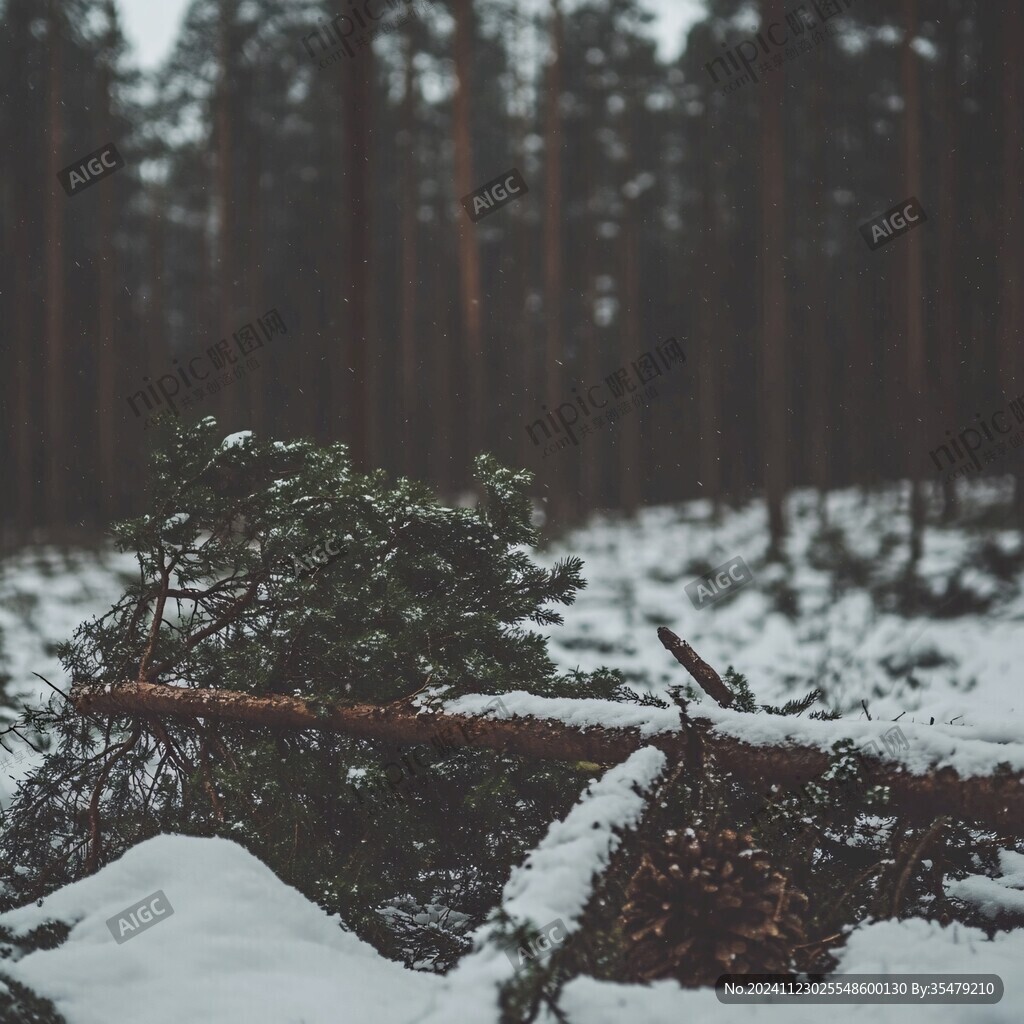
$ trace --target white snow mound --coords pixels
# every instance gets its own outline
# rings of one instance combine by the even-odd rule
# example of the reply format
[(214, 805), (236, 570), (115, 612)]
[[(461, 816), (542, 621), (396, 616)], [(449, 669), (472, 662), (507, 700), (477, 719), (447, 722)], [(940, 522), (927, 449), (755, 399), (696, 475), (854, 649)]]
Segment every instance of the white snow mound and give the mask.
[[(57, 949), (33, 953), (3, 967), (12, 977), (52, 1000), (70, 1024), (179, 1024), (183, 1021), (218, 1024), (335, 1024), (339, 1021), (405, 1024), (417, 1017), (442, 978), (412, 971), (384, 958), (291, 887), (240, 846), (226, 840), (163, 835), (140, 844), (96, 874), (65, 887), (44, 900), (0, 916), (0, 924), (23, 933), (53, 918), (74, 925), (67, 941)], [(105, 922), (160, 889), (174, 912), (118, 945)]]

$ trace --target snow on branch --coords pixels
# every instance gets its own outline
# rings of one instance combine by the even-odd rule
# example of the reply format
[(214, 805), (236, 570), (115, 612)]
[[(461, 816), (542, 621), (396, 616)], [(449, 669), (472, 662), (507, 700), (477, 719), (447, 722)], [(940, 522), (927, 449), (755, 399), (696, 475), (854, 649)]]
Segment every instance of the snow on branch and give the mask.
[(647, 795), (669, 762), (663, 752), (649, 745), (638, 750), (589, 786), (564, 820), (553, 822), (544, 838), (519, 867), (514, 868), (504, 889), (502, 904), (474, 934), (474, 951), (461, 959), (445, 979), (445, 996), (419, 1024), (448, 1024), (455, 1016), (482, 1024), (496, 1020), (499, 989), (517, 973), (517, 935), (524, 933), (545, 934), (551, 929), (562, 943), (574, 930), (591, 896), (595, 879), (604, 873), (611, 857), (622, 841), (621, 832), (635, 827), (644, 813)]

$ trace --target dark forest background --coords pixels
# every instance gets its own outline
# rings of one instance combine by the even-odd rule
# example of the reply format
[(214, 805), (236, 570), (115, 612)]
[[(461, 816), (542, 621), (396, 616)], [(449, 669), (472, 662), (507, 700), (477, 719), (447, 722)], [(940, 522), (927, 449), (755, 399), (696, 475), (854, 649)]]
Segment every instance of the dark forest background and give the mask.
[[(785, 533), (782, 497), (795, 485), (827, 489), (909, 478), (916, 537), (937, 472), (928, 451), (1019, 393), (1024, 249), (1021, 212), (1024, 10), (988, 0), (805, 2), (808, 21), (827, 19), (831, 35), (733, 92), (712, 81), (704, 66), (753, 33), (734, 19), (743, 8), (779, 22), (801, 4), (711, 2), (674, 63), (659, 61), (646, 14), (633, 0), (552, 1), (534, 16), (510, 0), (448, 0), (424, 7), (395, 31), (322, 70), (302, 40), (344, 6), (298, 0), (194, 0), (168, 63), (144, 80), (134, 69), (111, 0), (8, 0), (0, 5), (0, 293), (2, 506), (4, 541), (95, 537), (110, 520), (141, 511), (144, 457), (153, 435), (127, 402), (139, 389), (275, 308), (288, 326), (255, 353), (261, 366), (180, 413), (271, 436), (346, 440), (357, 463), (423, 478), (453, 500), (469, 485), (470, 458), (483, 449), (534, 472), (550, 525), (571, 522), (589, 511), (704, 496), (718, 502), (767, 495), (774, 542)], [(663, 379), (650, 405), (544, 459), (525, 426), (673, 336), (688, 358)], [(929, 222), (872, 253), (857, 226), (911, 195), (920, 198)], [(63, 193), (57, 171), (113, 140), (128, 166), (72, 198)], [(473, 225), (457, 200), (515, 166), (530, 193)], [(946, 485), (944, 513), (955, 514), (955, 489)]]

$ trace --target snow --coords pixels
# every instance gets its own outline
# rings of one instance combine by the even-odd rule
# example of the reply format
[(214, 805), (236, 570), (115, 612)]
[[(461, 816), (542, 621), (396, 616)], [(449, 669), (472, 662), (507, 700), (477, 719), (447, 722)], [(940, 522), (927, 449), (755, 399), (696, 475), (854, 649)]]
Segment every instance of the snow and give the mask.
[(224, 449), (243, 446), (247, 441), (253, 437), (253, 432), (249, 430), (245, 430), (230, 434), (223, 439), (221, 447)]
[[(501, 695), (502, 702), (513, 717), (530, 717), (555, 720), (580, 728), (593, 727), (635, 729), (644, 737), (678, 730), (680, 726), (679, 709), (674, 705), (667, 709), (595, 699), (548, 698), (521, 691), (513, 691)], [(493, 696), (473, 694), (461, 697), (446, 703), (443, 708), (446, 713), (472, 715), (481, 713)]]
[[(106, 612), (123, 591), (126, 582), (139, 574), (135, 557), (104, 549), (98, 552), (66, 552), (49, 546), (9, 554), (0, 565), (0, 638), (3, 658), (0, 669), (11, 676), (6, 692), (21, 702), (40, 706), (54, 693), (36, 675), (42, 676), (66, 692), (68, 684), (55, 651), (55, 645), (70, 638), (83, 619)], [(19, 780), (25, 777), (42, 758), (12, 734), (3, 738), (11, 753), (0, 749), (0, 805), (7, 806)]]
[[(1024, 742), (1012, 742), (1017, 733), (1012, 723), (985, 721), (984, 726), (926, 725), (902, 718), (898, 724), (910, 747), (895, 754), (889, 753), (881, 737), (894, 725), (889, 721), (846, 720), (824, 721), (800, 717), (745, 713), (720, 707), (710, 702), (691, 705), (690, 718), (712, 722), (713, 731), (755, 745), (798, 744), (817, 748), (829, 754), (834, 743), (848, 739), (858, 748), (872, 740), (882, 762), (897, 763), (917, 775), (937, 767), (953, 766), (962, 777), (990, 775), (1001, 762), (1012, 768), (1024, 772)], [(519, 691), (503, 694), (501, 699), (511, 716), (554, 720), (581, 728), (635, 729), (645, 738), (679, 729), (679, 709), (674, 705), (666, 709), (595, 699), (548, 698)], [(481, 714), (492, 697), (477, 694), (460, 697), (444, 704), (444, 712), (458, 714)]]
[[(565, 626), (540, 630), (550, 637), (550, 654), (562, 670), (592, 670), (604, 665), (626, 669), (638, 679), (629, 685), (659, 694), (689, 677), (654, 635), (663, 624), (685, 640), (722, 675), (730, 664), (745, 675), (760, 702), (779, 703), (821, 685), (829, 703), (849, 718), (863, 718), (860, 701), (866, 699), (874, 720), (950, 721), (1003, 732), (1003, 738), (1024, 738), (1024, 724), (1019, 653), (1024, 646), (1024, 578), (1001, 581), (977, 567), (977, 537), (963, 530), (928, 529), (920, 571), (938, 595), (951, 577), (980, 597), (999, 597), (990, 612), (949, 618), (907, 617), (882, 610), (863, 588), (851, 585), (836, 593), (832, 573), (813, 565), (812, 544), (817, 523), (815, 494), (797, 491), (786, 503), (792, 533), (786, 546), (799, 613), (793, 620), (775, 609), (769, 584), (783, 577), (778, 567), (765, 565), (766, 514), (761, 502), (726, 512), (718, 526), (711, 522), (709, 501), (644, 509), (631, 521), (597, 517), (544, 553), (547, 561), (575, 554), (583, 559), (588, 586), (564, 612)], [(869, 504), (858, 490), (835, 492), (829, 496), (829, 523), (845, 533), (847, 546), (869, 565), (875, 584), (897, 580), (906, 564), (906, 487), (899, 487), (873, 495)], [(682, 588), (700, 575), (694, 561), (714, 567), (739, 554), (755, 576), (733, 599), (697, 611)], [(984, 483), (965, 495), (965, 517), (996, 497), (1006, 501), (1010, 484)], [(985, 538), (1008, 553), (1020, 550), (1019, 534), (1009, 530), (988, 533)], [(886, 669), (885, 663), (912, 661), (914, 681)], [(887, 536), (900, 545), (894, 553), (886, 549)]]
[[(974, 594), (994, 601), (990, 611), (948, 618), (906, 617), (884, 610), (861, 586), (835, 591), (831, 575), (811, 558), (815, 497), (798, 491), (790, 500), (789, 573), (763, 563), (765, 514), (759, 503), (726, 512), (718, 525), (709, 523), (709, 502), (644, 510), (632, 520), (598, 518), (537, 558), (545, 565), (571, 553), (583, 557), (588, 587), (565, 612), (565, 627), (544, 630), (560, 670), (621, 667), (631, 688), (664, 697), (689, 676), (655, 638), (657, 624), (671, 628), (722, 674), (730, 664), (745, 674), (759, 702), (781, 703), (818, 685), (845, 717), (833, 722), (727, 711), (702, 698), (689, 707), (717, 731), (753, 743), (800, 742), (827, 751), (836, 740), (877, 741), (897, 717), (910, 749), (880, 756), (914, 771), (947, 764), (965, 776), (989, 773), (1000, 761), (1024, 771), (1024, 730), (1019, 653), (1024, 646), (1024, 575), (999, 579), (971, 560), (977, 540), (963, 530), (927, 530), (922, 571), (938, 595), (951, 577)], [(71, 1024), (178, 1024), (184, 1020), (256, 1024), (335, 1024), (339, 1020), (385, 1024), (498, 1024), (497, 990), (514, 972), (493, 918), (476, 931), (474, 950), (444, 977), (412, 971), (383, 958), (233, 842), (164, 835), (139, 845), (113, 864), (34, 905), (0, 916), (0, 924), (28, 929), (53, 916), (75, 925), (65, 944), (0, 966), (39, 993), (54, 999)], [(568, 983), (560, 1003), (572, 1024), (620, 1024), (621, 1020), (818, 1023), (824, 1013), (835, 1021), (1019, 1024), (1024, 1003), (1024, 929), (987, 936), (979, 929), (914, 920), (864, 923), (837, 952), (842, 973), (999, 973), (1007, 989), (1001, 1003), (980, 1008), (949, 1005), (726, 1006), (711, 991), (684, 990), (670, 980), (642, 987), (578, 977)], [(9, 692), (32, 704), (50, 698), (33, 671), (67, 689), (54, 649), (84, 619), (106, 611), (138, 568), (131, 556), (44, 548), (8, 556), (0, 565), (0, 619)], [(555, 822), (522, 865), (511, 867), (502, 906), (517, 921), (542, 927), (558, 919), (573, 933), (594, 880), (643, 805), (633, 788), (648, 789), (663, 768), (663, 754), (645, 747), (591, 785), (562, 822)], [(857, 491), (833, 493), (829, 500), (830, 521), (878, 577), (895, 578), (904, 568), (906, 488), (863, 498)], [(551, 699), (518, 691), (500, 695), (504, 710), (514, 716), (551, 718), (579, 727), (631, 728), (648, 740), (679, 729), (679, 710), (600, 700)], [(945, 880), (947, 893), (988, 915), (1024, 911), (1024, 855), (1003, 850), (999, 875)], [(683, 589), (702, 563), (713, 567), (739, 554), (751, 566), (755, 579), (732, 599), (699, 612), (690, 605)], [(160, 889), (175, 913), (118, 946), (106, 920)], [(16, 778), (39, 760), (11, 737), (19, 761), (0, 750), (0, 800), (6, 804)], [(493, 695), (472, 695), (447, 702), (447, 712), (496, 714)], [(785, 578), (796, 594), (798, 614), (791, 618), (777, 611), (770, 588)], [(1019, 535), (1009, 530), (985, 535), (1004, 553), (1019, 551)], [(1002, 484), (985, 481), (969, 495), (997, 494)], [(887, 533), (904, 545), (895, 556), (883, 543)], [(244, 444), (247, 431), (225, 438), (224, 447)], [(867, 700), (872, 722), (859, 708)], [(555, 1024), (547, 1009), (539, 1021)]]
[[(386, 959), (284, 883), (241, 847), (226, 840), (164, 835), (138, 845), (98, 873), (62, 889), (43, 901), (0, 916), (0, 925), (23, 932), (53, 918), (74, 925), (67, 941), (57, 949), (32, 953), (3, 967), (15, 979), (52, 999), (71, 1024), (178, 1024), (182, 1021), (259, 1024), (338, 1024), (340, 1007), (346, 1020), (393, 1024), (411, 1022), (443, 981), (439, 976), (411, 971)], [(118, 946), (107, 926), (107, 920), (157, 890), (163, 890), (174, 913)]]
[[(228, 841), (164, 835), (144, 842), (107, 867), (35, 904), (0, 916), (0, 925), (23, 933), (53, 918), (73, 925), (67, 941), (56, 949), (34, 953), (2, 966), (12, 977), (52, 999), (71, 1024), (175, 1024), (187, 1020), (234, 1024), (336, 1024), (340, 1019), (378, 1024), (449, 1024), (453, 1020), (498, 1024), (497, 985), (511, 975), (512, 965), (499, 947), (486, 943), (445, 977), (412, 971), (385, 959), (276, 877), (241, 847)], [(669, 980), (642, 987), (580, 978), (568, 982), (561, 1003), (571, 1024), (620, 1024), (626, 1017), (656, 1024), (677, 1024), (681, 1020), (794, 1024), (818, 1024), (824, 1012), (833, 1021), (871, 1021), (875, 1024), (958, 1024), (969, 1019), (994, 1024), (1019, 1024), (1024, 982), (1018, 967), (1024, 957), (1024, 932), (998, 933), (991, 941), (978, 929), (911, 920), (874, 922), (855, 929), (840, 954), (839, 973), (996, 973), (1006, 985), (1002, 1002), (981, 1008), (941, 1005), (730, 1006), (719, 1003), (712, 990), (685, 990)], [(649, 750), (638, 752), (614, 785), (598, 783), (536, 851), (561, 849), (560, 860), (573, 858), (570, 836), (586, 832), (589, 814), (607, 801), (629, 816), (624, 798), (630, 784), (654, 777), (657, 759)], [(106, 925), (108, 919), (161, 888), (175, 913), (118, 946)], [(579, 892), (559, 896), (546, 882), (536, 893), (533, 879), (518, 883), (516, 870), (505, 892), (531, 915), (556, 913), (569, 923)], [(1019, 871), (1024, 857), (1007, 861)], [(556, 1024), (545, 1012), (540, 1024)]]
[[(52, 999), (72, 1024), (102, 1024), (130, 1018), (134, 1024), (177, 1024), (180, 1020), (336, 1024), (341, 1006), (346, 1019), (378, 1023), (449, 1020), (473, 1004), (472, 1020), (497, 1022), (497, 986), (514, 972), (491, 923), (476, 932), (478, 948), (445, 977), (410, 971), (386, 959), (284, 883), (241, 847), (226, 840), (164, 836), (145, 841), (94, 875), (64, 888), (42, 901), (0, 916), (0, 924), (21, 935), (51, 919), (74, 925), (67, 941), (57, 949), (32, 953), (5, 968), (17, 980)], [(621, 840), (613, 830), (632, 826), (643, 812), (645, 792), (665, 767), (664, 754), (646, 747), (593, 784), (563, 822), (556, 822), (523, 867), (514, 870), (505, 888), (504, 908), (517, 920), (544, 924), (561, 917), (571, 929), (589, 898), (592, 882)], [(118, 946), (106, 921), (160, 889), (175, 912)], [(433, 1015), (422, 1014), (425, 999), (435, 1009)]]
[(643, 747), (597, 780), (564, 820), (553, 823), (545, 837), (522, 866), (514, 870), (504, 890), (503, 909), (515, 919), (541, 926), (556, 918), (562, 919), (570, 929), (581, 914), (590, 896), (594, 876), (602, 872), (621, 839), (611, 830), (634, 827), (644, 812), (645, 799), (640, 795), (648, 792), (666, 766), (666, 756), (654, 747)]
[(948, 880), (944, 887), (948, 895), (962, 900), (977, 907), (981, 912), (991, 917), (1004, 913), (1024, 914), (1024, 855), (1008, 850), (1003, 850), (998, 853), (1002, 875), (996, 879), (981, 875), (973, 875), (961, 880)]
[(910, 746), (895, 756), (885, 751), (882, 736), (894, 723), (885, 721), (823, 721), (763, 714), (751, 715), (707, 704), (701, 706), (700, 716), (714, 723), (716, 731), (756, 745), (792, 742), (829, 751), (834, 742), (850, 738), (858, 748), (872, 739), (876, 742), (880, 760), (890, 763), (897, 763), (918, 774), (925, 773), (933, 767), (952, 767), (963, 777), (990, 775), (1002, 761), (1016, 771), (1024, 771), (1024, 742), (1006, 742), (1004, 731), (955, 725), (927, 725), (900, 720), (899, 725)]
[[(971, 1020), (988, 1024), (1020, 1024), (1024, 985), (1019, 966), (1024, 955), (1024, 932), (998, 933), (991, 942), (980, 930), (956, 924), (943, 928), (939, 923), (918, 920), (874, 922), (856, 929), (839, 955), (837, 974), (998, 974), (1005, 985), (1004, 996), (997, 1004), (967, 1006), (951, 1004), (835, 1004), (779, 1005), (757, 1004), (732, 1005), (720, 1003), (712, 989), (688, 990), (669, 980), (646, 986), (633, 986), (580, 978), (568, 982), (559, 1005), (571, 1024), (618, 1024), (628, 1015), (647, 1024), (675, 1024), (689, 1020), (721, 1024), (819, 1024), (823, 1020), (877, 1024), (962, 1024)], [(558, 1024), (552, 1015), (542, 1012), (538, 1024)]]
[[(553, 823), (543, 840), (520, 867), (514, 868), (504, 890), (501, 909), (512, 918), (514, 925), (531, 924), (542, 929), (559, 919), (571, 935), (591, 894), (594, 879), (603, 871), (622, 838), (613, 830), (633, 827), (642, 815), (645, 801), (640, 794), (647, 792), (665, 767), (665, 754), (646, 746), (592, 784), (563, 821)], [(455, 1016), (465, 1017), (477, 1024), (498, 1024), (497, 987), (511, 978), (516, 971), (505, 952), (506, 942), (501, 927), (489, 920), (473, 934), (475, 948), (444, 978), (443, 998), (416, 1024), (449, 1024)]]

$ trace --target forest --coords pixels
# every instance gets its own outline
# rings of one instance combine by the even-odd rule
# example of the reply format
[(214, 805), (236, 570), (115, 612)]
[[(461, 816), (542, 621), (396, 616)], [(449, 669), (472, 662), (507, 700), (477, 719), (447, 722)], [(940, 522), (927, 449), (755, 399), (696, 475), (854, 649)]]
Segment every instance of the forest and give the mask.
[(7, 357), (0, 392), (0, 1024), (242, 1024), (442, 1024), (457, 1014), (482, 1024), (812, 1020), (812, 1016), (1019, 1024), (1024, 992), (1024, 728), (1019, 654), (1024, 644), (1024, 70), (1024, 7), (980, 0), (182, 0), (175, 34), (160, 31), (153, 0), (0, 0), (0, 314)]

